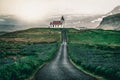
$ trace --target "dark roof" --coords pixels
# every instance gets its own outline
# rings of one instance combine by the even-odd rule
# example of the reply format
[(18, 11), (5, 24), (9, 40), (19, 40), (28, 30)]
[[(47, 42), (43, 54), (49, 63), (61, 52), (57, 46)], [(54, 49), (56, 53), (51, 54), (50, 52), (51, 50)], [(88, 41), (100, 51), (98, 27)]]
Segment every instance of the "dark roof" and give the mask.
[(62, 25), (62, 22), (60, 21), (54, 21), (49, 24), (51, 25)]

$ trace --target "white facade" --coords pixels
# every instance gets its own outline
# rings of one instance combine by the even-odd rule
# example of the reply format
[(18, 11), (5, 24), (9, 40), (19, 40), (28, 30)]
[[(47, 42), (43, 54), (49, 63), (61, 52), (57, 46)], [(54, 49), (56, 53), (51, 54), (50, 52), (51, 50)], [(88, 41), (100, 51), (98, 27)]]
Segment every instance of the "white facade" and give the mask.
[(50, 28), (64, 28), (63, 24), (61, 25), (50, 25)]

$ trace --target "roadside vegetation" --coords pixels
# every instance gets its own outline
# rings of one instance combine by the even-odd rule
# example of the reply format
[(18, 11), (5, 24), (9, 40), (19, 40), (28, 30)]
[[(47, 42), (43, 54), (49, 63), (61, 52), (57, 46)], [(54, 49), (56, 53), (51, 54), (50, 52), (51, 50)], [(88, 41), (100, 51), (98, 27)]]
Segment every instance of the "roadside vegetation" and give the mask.
[(120, 31), (116, 31), (108, 30), (110, 31), (100, 30), (84, 30), (80, 31), (72, 29), (68, 29), (70, 30), (67, 30), (68, 42), (68, 52), (72, 61), (79, 66), (83, 68), (83, 69), (92, 73), (95, 74), (102, 76), (109, 80), (120, 80), (120, 57), (120, 39), (119, 34), (120, 36)]
[[(0, 36), (0, 80), (23, 80), (30, 77), (37, 69), (40, 66), (48, 61), (50, 61), (53, 57), (54, 59), (55, 54), (57, 51), (59, 47), (60, 39), (60, 31), (56, 29), (41, 29), (38, 28), (34, 29), (30, 29), (22, 31), (18, 31), (7, 34)], [(21, 40), (21, 38), (24, 38), (26, 40)], [(16, 40), (16, 38), (20, 38), (19, 40)]]

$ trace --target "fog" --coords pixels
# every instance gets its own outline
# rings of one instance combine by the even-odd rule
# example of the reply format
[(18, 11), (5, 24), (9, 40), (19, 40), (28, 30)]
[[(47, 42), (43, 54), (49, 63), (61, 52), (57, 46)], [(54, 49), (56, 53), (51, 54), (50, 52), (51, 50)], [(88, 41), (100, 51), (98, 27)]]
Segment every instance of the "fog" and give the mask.
[(16, 14), (16, 10), (18, 12), (21, 7), (30, 3), (36, 3), (39, 5), (35, 5), (40, 8), (42, 8), (38, 10), (41, 10), (49, 14), (103, 14), (108, 12), (118, 5), (120, 5), (120, 0), (0, 0), (0, 14)]

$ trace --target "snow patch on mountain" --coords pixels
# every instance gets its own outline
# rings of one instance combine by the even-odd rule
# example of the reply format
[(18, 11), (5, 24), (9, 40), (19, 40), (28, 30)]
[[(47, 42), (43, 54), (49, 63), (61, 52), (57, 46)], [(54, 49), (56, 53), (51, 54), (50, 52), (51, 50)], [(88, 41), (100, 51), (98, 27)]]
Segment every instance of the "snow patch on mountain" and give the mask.
[(107, 14), (109, 15), (113, 15), (112, 11), (111, 13)]
[(92, 23), (99, 22), (103, 20), (103, 18), (99, 18), (97, 19), (90, 22)]

